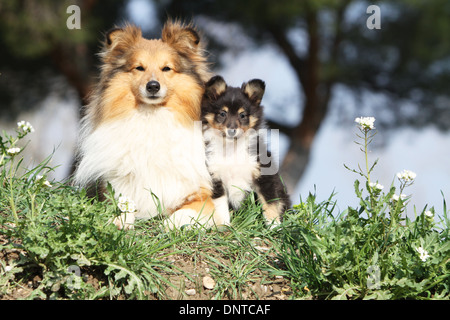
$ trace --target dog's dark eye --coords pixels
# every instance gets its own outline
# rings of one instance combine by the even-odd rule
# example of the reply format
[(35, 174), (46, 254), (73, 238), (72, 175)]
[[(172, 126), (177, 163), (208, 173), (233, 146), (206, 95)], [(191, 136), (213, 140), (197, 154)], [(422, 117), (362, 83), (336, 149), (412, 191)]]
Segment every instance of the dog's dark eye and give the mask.
[(134, 69), (141, 71), (145, 71), (144, 67), (140, 66), (139, 66)]
[(240, 119), (242, 119), (242, 120), (246, 118), (247, 116), (245, 112), (241, 112), (239, 115)]
[(227, 112), (223, 110), (219, 113), (220, 117), (224, 117), (223, 118), (227, 116)]
[(163, 67), (162, 70), (163, 72), (167, 72), (171, 70), (171, 68), (167, 66)]

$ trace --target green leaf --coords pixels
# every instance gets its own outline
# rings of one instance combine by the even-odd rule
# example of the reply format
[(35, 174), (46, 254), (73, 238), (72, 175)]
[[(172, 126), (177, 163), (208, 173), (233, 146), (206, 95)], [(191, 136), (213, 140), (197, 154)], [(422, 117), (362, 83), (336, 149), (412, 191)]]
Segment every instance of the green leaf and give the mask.
[(119, 280), (127, 278), (128, 274), (129, 273), (125, 270), (127, 269), (120, 269), (120, 271), (116, 273), (115, 273), (114, 277), (115, 281), (119, 281)]
[(388, 290), (377, 290), (375, 291), (369, 295), (367, 295), (362, 299), (367, 300), (388, 300), (392, 298), (393, 296), (393, 294)]
[(355, 180), (354, 185), (355, 192), (358, 198), (362, 198), (362, 189), (360, 189), (360, 182), (359, 180)]
[(358, 295), (356, 291), (354, 290), (358, 288), (357, 286), (350, 286), (348, 283), (344, 284), (343, 288), (340, 288), (333, 286), (333, 288), (337, 293), (338, 294), (331, 299), (334, 300), (347, 300), (350, 298), (356, 298), (357, 294)]
[(78, 266), (90, 266), (91, 264), (91, 262), (81, 253), (79, 254), (72, 254), (70, 257), (77, 262)]

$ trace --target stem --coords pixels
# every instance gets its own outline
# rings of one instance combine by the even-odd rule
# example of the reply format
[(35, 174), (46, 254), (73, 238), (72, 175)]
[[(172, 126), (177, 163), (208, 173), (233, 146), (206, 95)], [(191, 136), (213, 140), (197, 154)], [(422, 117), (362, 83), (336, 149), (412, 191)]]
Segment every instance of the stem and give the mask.
[(402, 206), (400, 204), (404, 205), (403, 204), (402, 195), (403, 195), (403, 191), (406, 186), (404, 183), (401, 183), (400, 188), (399, 195), (399, 199), (396, 204), (394, 213), (395, 219), (396, 220), (401, 220), (396, 218), (400, 218), (400, 211)]
[(31, 209), (31, 218), (34, 219), (36, 213), (35, 210), (35, 196), (37, 195), (30, 193), (32, 192), (28, 191), (29, 197), (30, 195)]
[(12, 189), (11, 190), (10, 204), (13, 215), (15, 222), (16, 226), (18, 226), (19, 222), (19, 221), (15, 205)]
[(365, 158), (367, 174), (367, 177), (369, 185), (370, 185), (370, 172), (368, 162), (368, 134), (369, 130), (367, 129), (364, 130), (365, 138), (364, 136), (365, 144), (364, 146), (365, 150)]
[(14, 218), (16, 226), (18, 226), (19, 222), (19, 221), (15, 204), (14, 197), (13, 182), (15, 174), (15, 172), (13, 173), (14, 156), (12, 156), (9, 170), (9, 178), (7, 178), (8, 180), (10, 192), (10, 204), (11, 208)]
[(0, 160), (0, 166), (4, 165), (3, 164), (3, 161), (6, 155), (5, 153), (2, 153), (2, 156)]

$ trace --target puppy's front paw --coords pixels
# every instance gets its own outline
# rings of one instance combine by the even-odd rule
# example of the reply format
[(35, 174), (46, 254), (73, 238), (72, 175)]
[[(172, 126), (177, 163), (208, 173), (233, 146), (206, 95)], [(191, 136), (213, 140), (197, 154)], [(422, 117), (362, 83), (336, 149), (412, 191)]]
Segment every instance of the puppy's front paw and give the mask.
[(266, 219), (266, 224), (269, 228), (270, 229), (274, 229), (280, 226), (281, 225), (280, 218), (278, 217), (272, 220), (270, 220)]

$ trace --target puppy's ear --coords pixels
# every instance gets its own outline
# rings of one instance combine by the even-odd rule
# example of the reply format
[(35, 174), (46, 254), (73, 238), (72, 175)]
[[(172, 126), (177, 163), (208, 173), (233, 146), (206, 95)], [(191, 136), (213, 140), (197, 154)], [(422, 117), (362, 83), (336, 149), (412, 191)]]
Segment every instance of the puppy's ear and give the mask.
[(205, 95), (210, 99), (216, 99), (226, 91), (227, 87), (227, 85), (224, 79), (220, 76), (214, 76), (206, 83), (205, 88)]
[(177, 21), (173, 22), (169, 20), (164, 26), (162, 32), (162, 40), (177, 50), (184, 53), (188, 53), (190, 51), (196, 51), (199, 45), (200, 41), (200, 37), (198, 33), (192, 24), (185, 25)]
[(261, 80), (257, 79), (253, 79), (248, 82), (249, 83), (244, 83), (241, 88), (241, 89), (246, 96), (254, 103), (258, 105), (260, 104), (264, 94), (265, 90), (265, 82)]

